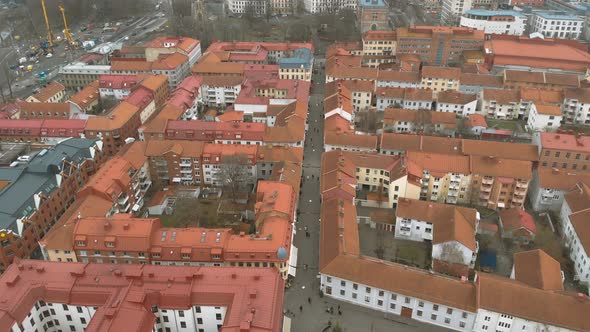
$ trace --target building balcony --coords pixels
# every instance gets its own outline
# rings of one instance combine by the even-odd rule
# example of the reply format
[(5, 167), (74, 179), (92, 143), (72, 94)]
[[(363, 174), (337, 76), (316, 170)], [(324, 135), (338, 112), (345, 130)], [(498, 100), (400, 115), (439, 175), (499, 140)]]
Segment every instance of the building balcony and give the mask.
[(181, 167), (191, 167), (192, 165), (192, 163), (190, 162), (180, 162), (179, 165)]
[(426, 180), (430, 178), (430, 174), (428, 173), (424, 173), (423, 175), (423, 179), (427, 179)]
[(125, 213), (129, 212), (129, 210), (131, 206), (130, 207), (130, 202), (126, 202), (128, 203), (120, 208), (120, 212)]
[(483, 192), (490, 193), (492, 189), (492, 186), (490, 185), (482, 185), (481, 190)]
[(438, 196), (436, 195), (431, 195), (430, 198), (431, 201), (436, 201), (438, 198)]
[(423, 236), (422, 236), (424, 240), (427, 240), (432, 241), (433, 239), (432, 231), (431, 233), (425, 233), (427, 232), (423, 233)]
[(132, 186), (133, 190), (135, 190), (139, 187), (140, 183), (141, 182), (137, 180), (133, 182)]
[(449, 185), (449, 191), (455, 191), (459, 189), (459, 185), (454, 183), (453, 183)]
[(427, 194), (428, 193), (428, 189), (426, 188), (422, 188), (420, 193), (423, 194)]
[(528, 187), (528, 183), (526, 182), (521, 181), (517, 181), (516, 184), (516, 188), (526, 189)]
[(118, 204), (122, 206), (129, 202), (129, 197), (130, 196), (126, 195), (122, 198), (118, 199)]
[(514, 196), (512, 202), (513, 200), (513, 204), (514, 203), (522, 204), (523, 203), (525, 198), (524, 197), (520, 197)]
[(515, 188), (514, 193), (515, 195), (524, 196), (526, 193), (526, 189), (522, 188)]
[(181, 169), (180, 172), (182, 174), (192, 174), (193, 172), (193, 170), (191, 169)]
[(447, 194), (447, 196), (452, 197), (456, 197), (458, 196), (458, 192), (454, 191), (449, 191)]
[(455, 197), (448, 197), (446, 201), (447, 204), (456, 204), (457, 202), (457, 198)]
[(493, 184), (493, 177), (489, 177), (487, 176), (482, 178), (482, 183), (485, 184), (489, 184), (489, 185)]
[(406, 236), (410, 236), (411, 234), (411, 229), (407, 227), (400, 227), (400, 231), (399, 231), (401, 235)]
[(482, 192), (481, 192), (479, 196), (480, 199), (485, 200), (487, 201), (490, 197), (490, 193)]

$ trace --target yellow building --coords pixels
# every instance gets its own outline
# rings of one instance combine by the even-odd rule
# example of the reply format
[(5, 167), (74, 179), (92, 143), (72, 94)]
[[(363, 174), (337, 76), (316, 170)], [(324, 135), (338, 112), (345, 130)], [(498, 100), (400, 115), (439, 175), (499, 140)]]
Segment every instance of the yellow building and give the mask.
[(437, 92), (451, 90), (458, 91), (460, 82), (461, 68), (442, 67), (424, 66), (422, 70), (420, 88), (425, 89), (432, 89), (436, 98)]

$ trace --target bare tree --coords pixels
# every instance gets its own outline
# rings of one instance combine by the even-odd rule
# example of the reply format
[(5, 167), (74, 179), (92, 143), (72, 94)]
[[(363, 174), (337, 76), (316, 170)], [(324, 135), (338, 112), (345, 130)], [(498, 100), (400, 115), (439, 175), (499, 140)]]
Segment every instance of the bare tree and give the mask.
[(254, 182), (252, 174), (249, 172), (250, 168), (250, 161), (246, 155), (240, 154), (237, 155), (227, 156), (223, 158), (218, 171), (216, 174), (216, 181), (229, 192), (234, 202), (237, 198), (239, 193), (245, 189), (247, 185)]
[(198, 198), (190, 197), (178, 197), (174, 204), (174, 212), (173, 212), (175, 223), (170, 226), (181, 227), (194, 227), (199, 225), (199, 210), (197, 207), (199, 206), (199, 202)]
[(377, 129), (378, 123), (378, 117), (376, 111), (372, 110), (366, 110), (368, 111), (357, 112), (356, 116), (357, 128), (361, 131), (367, 133), (375, 133)]
[(450, 263), (455, 264), (465, 264), (463, 254), (458, 244), (454, 242), (447, 242), (442, 245), (440, 256), (440, 260)]

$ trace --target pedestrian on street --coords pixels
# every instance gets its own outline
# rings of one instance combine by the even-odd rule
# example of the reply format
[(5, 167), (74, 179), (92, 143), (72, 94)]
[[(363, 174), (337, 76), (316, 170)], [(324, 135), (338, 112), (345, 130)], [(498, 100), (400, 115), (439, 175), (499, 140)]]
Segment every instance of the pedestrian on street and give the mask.
[(308, 229), (308, 227), (306, 226), (304, 226), (304, 230), (307, 231)]
[(303, 307), (301, 304), (299, 308), (300, 310), (301, 313), (303, 309)]
[(341, 308), (339, 304), (338, 307), (339, 312)]
[(341, 315), (342, 315), (342, 314), (341, 310), (338, 310), (338, 314)]
[(311, 304), (311, 299), (312, 298), (308, 297), (308, 303)]

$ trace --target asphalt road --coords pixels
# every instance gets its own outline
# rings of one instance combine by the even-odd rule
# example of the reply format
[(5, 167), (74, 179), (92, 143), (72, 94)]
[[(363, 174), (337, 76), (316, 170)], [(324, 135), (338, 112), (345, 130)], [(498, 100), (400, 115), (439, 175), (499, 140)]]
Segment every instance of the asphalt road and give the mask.
[[(319, 241), (320, 195), (319, 180), (323, 140), (323, 116), (324, 72), (318, 68), (319, 72), (313, 76), (313, 82), (312, 95), (310, 96), (308, 117), (309, 121), (304, 150), (304, 176), (298, 211), (294, 244), (298, 249), (297, 276), (293, 281), (290, 288), (286, 290), (284, 309), (288, 311), (287, 316), (292, 319), (292, 331), (318, 332), (323, 330), (331, 320), (333, 326), (337, 321), (344, 330), (349, 332), (364, 331), (377, 332), (402, 331), (406, 332), (423, 331), (449, 331), (432, 325), (421, 323), (395, 315), (386, 315), (382, 312), (377, 311), (319, 296)], [(327, 308), (332, 307), (336, 308), (341, 305), (342, 315), (332, 315), (326, 312)], [(311, 234), (310, 239), (305, 236), (305, 226)], [(308, 265), (307, 269), (303, 269), (303, 264)], [(316, 59), (317, 64), (324, 59)], [(311, 298), (311, 305), (307, 302)], [(303, 310), (298, 309), (302, 306)]]

